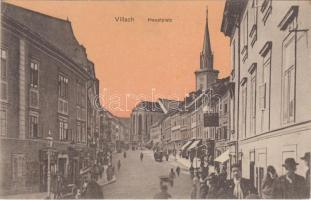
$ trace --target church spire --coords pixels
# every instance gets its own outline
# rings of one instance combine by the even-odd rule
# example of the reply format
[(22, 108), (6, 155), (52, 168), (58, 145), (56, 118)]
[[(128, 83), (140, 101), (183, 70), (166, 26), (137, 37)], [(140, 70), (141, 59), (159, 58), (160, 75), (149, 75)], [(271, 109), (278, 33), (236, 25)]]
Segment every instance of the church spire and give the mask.
[(212, 70), (213, 68), (213, 54), (211, 49), (211, 45), (209, 32), (208, 21), (208, 8), (206, 8), (206, 21), (204, 37), (203, 48), (201, 54), (201, 68), (207, 68)]

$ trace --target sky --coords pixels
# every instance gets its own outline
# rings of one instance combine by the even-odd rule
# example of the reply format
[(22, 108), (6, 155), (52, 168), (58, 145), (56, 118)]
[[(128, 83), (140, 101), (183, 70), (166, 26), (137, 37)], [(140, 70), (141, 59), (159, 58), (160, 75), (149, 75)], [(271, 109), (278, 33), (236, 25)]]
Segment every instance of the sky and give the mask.
[[(188, 93), (195, 90), (195, 80), (194, 71), (199, 69), (199, 58), (203, 45), (203, 39), (206, 20), (206, 10), (208, 6), (208, 18), (212, 49), (214, 53), (214, 68), (220, 71), (219, 79), (230, 74), (230, 59), (229, 38), (224, 36), (220, 31), (225, 1), (221, 0), (181, 1), (149, 1), (145, 0), (137, 1), (40, 1), (9, 0), (7, 2), (59, 18), (70, 20), (76, 37), (80, 44), (86, 47), (87, 56), (95, 65), (96, 75), (100, 82), (100, 99), (105, 108), (118, 116), (125, 117), (129, 116), (133, 107), (141, 100), (155, 101), (159, 98), (182, 100)], [(172, 22), (148, 22), (148, 18), (159, 18), (172, 19)], [(133, 18), (135, 22), (117, 22), (116, 17), (124, 17)]]

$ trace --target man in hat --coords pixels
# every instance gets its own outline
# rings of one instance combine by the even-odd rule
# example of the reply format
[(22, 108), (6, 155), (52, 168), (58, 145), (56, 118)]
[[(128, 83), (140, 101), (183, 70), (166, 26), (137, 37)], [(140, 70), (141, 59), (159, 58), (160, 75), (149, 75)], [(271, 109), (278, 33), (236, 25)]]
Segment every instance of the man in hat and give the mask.
[(249, 179), (243, 178), (241, 174), (241, 170), (240, 165), (236, 164), (233, 164), (231, 167), (231, 171), (233, 178), (233, 179), (227, 181), (226, 187), (225, 189), (229, 197), (232, 198), (243, 199), (252, 194), (257, 194), (257, 190), (255, 188), (253, 184)]
[(310, 152), (307, 152), (303, 155), (305, 156), (300, 158), (303, 160), (304, 160), (306, 167), (307, 165), (306, 178), (307, 194), (307, 198), (310, 198)]
[(280, 176), (277, 182), (276, 193), (276, 197), (282, 199), (299, 199), (303, 198), (303, 199), (307, 197), (306, 183), (305, 178), (295, 173), (297, 164), (294, 158), (286, 158), (285, 162), (284, 162), (283, 166), (286, 170), (286, 174), (282, 176)]

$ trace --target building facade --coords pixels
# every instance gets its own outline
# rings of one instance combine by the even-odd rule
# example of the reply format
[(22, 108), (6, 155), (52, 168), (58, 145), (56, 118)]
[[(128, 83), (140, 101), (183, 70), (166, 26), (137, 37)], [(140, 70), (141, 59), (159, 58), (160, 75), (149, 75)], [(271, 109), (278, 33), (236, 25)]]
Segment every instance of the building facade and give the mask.
[(142, 145), (149, 142), (150, 140), (150, 129), (153, 123), (159, 120), (164, 114), (158, 102), (141, 101), (135, 108), (133, 108), (131, 115), (131, 134), (130, 138), (131, 142), (134, 146), (141, 145)]
[[(87, 57), (86, 50), (75, 38), (70, 21), (59, 19), (6, 3), (1, 3), (1, 116), (1, 133), (0, 137), (1, 149), (1, 194), (17, 193), (30, 191), (37, 192), (47, 191), (47, 152), (51, 152), (51, 175), (54, 176), (56, 172), (61, 173), (67, 181), (72, 183), (76, 182), (81, 169), (88, 166), (91, 156), (88, 156), (87, 115), (87, 107), (89, 79), (95, 79), (89, 75), (93, 68)], [(52, 137), (54, 145), (50, 148), (47, 136)]]
[[(286, 158), (293, 157), (297, 162), (301, 162), (299, 158), (306, 152), (310, 152), (311, 127), (310, 123), (311, 115), (311, 103), (305, 95), (310, 93), (310, 78), (311, 70), (309, 66), (310, 60), (310, 19), (311, 2), (303, 1), (278, 1), (266, 0), (262, 1), (250, 0), (245, 2), (226, 1), (221, 31), (230, 38), (232, 61), (232, 79), (235, 83), (235, 132), (237, 139), (237, 161), (242, 164), (243, 176), (251, 179), (260, 192), (260, 186), (268, 165), (273, 165), (279, 175), (284, 173), (283, 163)], [(298, 165), (297, 172), (304, 175), (306, 169), (302, 165)]]

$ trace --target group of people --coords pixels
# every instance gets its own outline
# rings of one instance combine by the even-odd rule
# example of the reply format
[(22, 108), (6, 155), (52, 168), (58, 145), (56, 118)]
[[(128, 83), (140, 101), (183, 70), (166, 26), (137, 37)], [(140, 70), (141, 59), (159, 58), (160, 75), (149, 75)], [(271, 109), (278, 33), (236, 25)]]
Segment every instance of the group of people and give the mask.
[[(176, 168), (176, 174), (173, 168), (172, 167), (169, 173), (169, 180), (172, 187), (174, 186), (174, 179), (177, 177), (179, 177), (180, 173), (180, 168), (178, 165)], [(177, 173), (177, 176), (176, 175)]]
[(256, 199), (260, 198), (267, 199), (271, 198), (288, 199), (303, 199), (310, 198), (310, 153), (306, 153), (301, 159), (304, 160), (308, 169), (306, 173), (306, 177), (302, 177), (296, 173), (296, 166), (299, 164), (292, 158), (287, 158), (284, 163), (283, 166), (286, 172), (285, 175), (279, 177), (274, 167), (270, 165), (267, 168), (267, 172), (260, 187), (259, 193), (251, 180), (242, 177), (241, 173), (241, 169), (239, 165), (235, 164), (231, 166), (231, 173), (233, 178), (229, 180), (226, 179), (226, 173), (225, 171), (218, 174), (212, 173), (205, 177), (204, 177), (196, 171), (194, 175), (191, 196), (192, 199), (211, 199), (224, 199), (228, 198), (233, 199)]

